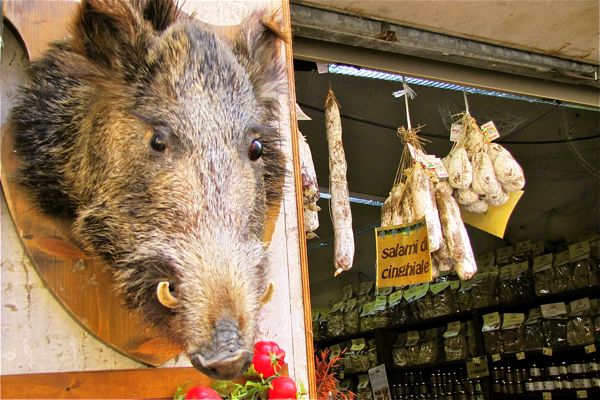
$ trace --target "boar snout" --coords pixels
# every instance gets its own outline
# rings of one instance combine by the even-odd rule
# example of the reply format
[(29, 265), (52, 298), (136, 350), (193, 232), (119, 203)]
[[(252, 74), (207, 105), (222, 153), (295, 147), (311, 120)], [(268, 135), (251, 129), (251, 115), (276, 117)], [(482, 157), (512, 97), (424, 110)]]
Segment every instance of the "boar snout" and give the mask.
[(237, 324), (233, 320), (225, 319), (218, 322), (215, 327), (215, 331), (211, 347), (209, 352), (199, 352), (189, 355), (193, 366), (200, 371), (208, 376), (220, 379), (232, 379), (242, 374), (248, 367), (252, 359), (252, 352), (243, 346)]

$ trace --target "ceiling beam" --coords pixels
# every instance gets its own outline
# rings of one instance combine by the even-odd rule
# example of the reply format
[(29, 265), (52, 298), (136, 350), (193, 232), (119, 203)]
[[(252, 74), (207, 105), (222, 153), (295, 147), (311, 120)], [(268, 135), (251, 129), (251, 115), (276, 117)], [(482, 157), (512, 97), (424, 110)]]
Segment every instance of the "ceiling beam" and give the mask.
[(599, 66), (489, 44), (353, 16), (297, 4), (291, 4), (292, 27), (294, 38), (294, 54), (296, 58), (315, 61), (343, 63), (470, 86), (503, 91), (596, 107), (600, 104)]

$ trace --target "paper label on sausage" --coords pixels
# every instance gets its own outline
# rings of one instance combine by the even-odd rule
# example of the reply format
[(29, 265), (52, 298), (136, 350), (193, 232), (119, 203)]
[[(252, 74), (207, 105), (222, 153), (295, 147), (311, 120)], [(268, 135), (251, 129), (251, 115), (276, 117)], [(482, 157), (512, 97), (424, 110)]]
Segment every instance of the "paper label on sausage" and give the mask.
[(492, 141), (499, 137), (500, 137), (500, 135), (493, 121), (490, 121), (480, 126), (482, 132), (486, 137), (489, 141)]
[(555, 254), (554, 259), (554, 265), (555, 267), (560, 266), (566, 264), (570, 261), (570, 255), (569, 250), (566, 250), (559, 253)]
[(482, 332), (497, 330), (500, 328), (501, 324), (501, 320), (500, 316), (498, 312), (495, 312), (483, 315), (483, 321)]
[(503, 315), (503, 319), (502, 330), (506, 330), (515, 329), (522, 325), (525, 319), (525, 314), (523, 313), (504, 313)]
[(534, 258), (533, 263), (533, 272), (535, 273), (542, 272), (548, 270), (552, 267), (553, 261), (553, 257), (554, 257), (552, 253), (551, 253), (544, 255)]
[(590, 299), (587, 297), (572, 301), (569, 304), (570, 312), (570, 316), (580, 316), (588, 314), (591, 308)]
[(542, 315), (544, 319), (553, 319), (568, 315), (567, 314), (566, 306), (564, 302), (555, 302), (557, 303), (544, 304), (540, 306)]
[(465, 134), (465, 130), (464, 127), (465, 126), (460, 123), (457, 122), (452, 124), (450, 132), (450, 141), (454, 142), (458, 142), (461, 141)]

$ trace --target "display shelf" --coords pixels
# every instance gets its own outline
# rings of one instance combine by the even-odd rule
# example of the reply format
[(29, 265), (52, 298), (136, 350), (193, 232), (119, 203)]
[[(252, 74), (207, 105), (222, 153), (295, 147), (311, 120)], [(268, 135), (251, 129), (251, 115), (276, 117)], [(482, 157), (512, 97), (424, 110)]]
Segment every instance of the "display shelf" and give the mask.
[(324, 338), (317, 340), (315, 342), (316, 347), (321, 348), (326, 347), (347, 341), (351, 341), (353, 339), (365, 338), (366, 339), (372, 339), (377, 331), (381, 331), (383, 329), (388, 329), (386, 328), (378, 328), (380, 329), (375, 329), (363, 332), (359, 332), (354, 334), (345, 335), (341, 336)]
[[(590, 389), (579, 389), (544, 392), (539, 391), (537, 392), (529, 392), (520, 394), (506, 393), (491, 393), (491, 400), (534, 400), (561, 399), (561, 400), (585, 398), (592, 399), (596, 399), (600, 398), (600, 388), (592, 388)], [(587, 397), (578, 397), (578, 392), (585, 391)], [(549, 392), (550, 397), (547, 396)]]
[(412, 370), (427, 369), (434, 369), (438, 368), (442, 369), (462, 365), (464, 366), (469, 359), (464, 359), (462, 360), (448, 361), (444, 361), (415, 365), (400, 367), (395, 366), (389, 369), (391, 373), (399, 373), (408, 371)]
[[(586, 345), (569, 346), (558, 348), (552, 348), (552, 356), (545, 355), (543, 348), (529, 349), (524, 350), (525, 358), (520, 360), (517, 356), (520, 352), (506, 352), (501, 354), (501, 360), (494, 362), (492, 359), (492, 364), (498, 364), (502, 362), (507, 362), (522, 361), (526, 362), (528, 358), (533, 358), (546, 357), (551, 360), (553, 357), (565, 355), (570, 356), (593, 356), (597, 354), (600, 358), (600, 342), (596, 342)], [(592, 344), (595, 346), (596, 351), (592, 352), (587, 352), (586, 347)], [(492, 355), (488, 355), (491, 359)]]
[(581, 298), (588, 297), (600, 297), (600, 286), (592, 286), (543, 296), (537, 296), (533, 298), (506, 304), (498, 304), (480, 308), (476, 308), (472, 311), (476, 311), (481, 314), (485, 314), (497, 311), (502, 313), (520, 310), (528, 310), (540, 306), (540, 305), (558, 302), (567, 302)]

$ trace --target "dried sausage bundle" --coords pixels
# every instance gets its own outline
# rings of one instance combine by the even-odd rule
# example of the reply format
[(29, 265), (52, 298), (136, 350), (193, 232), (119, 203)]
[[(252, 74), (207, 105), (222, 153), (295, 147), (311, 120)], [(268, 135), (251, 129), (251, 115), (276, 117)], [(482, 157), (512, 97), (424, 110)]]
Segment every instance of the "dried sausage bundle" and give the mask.
[(342, 140), (342, 128), (338, 102), (331, 88), (327, 95), (325, 103), (325, 117), (329, 154), (330, 183), (331, 199), (330, 207), (334, 230), (334, 263), (336, 276), (352, 267), (355, 248), (352, 227), (352, 218), (349, 199), (349, 194), (346, 176), (347, 166)]
[(313, 232), (319, 227), (318, 212), (321, 208), (317, 205), (317, 201), (320, 197), (316, 174), (311, 152), (310, 148), (303, 135), (298, 131), (299, 154), (300, 158), (303, 195), (304, 221), (304, 227), (307, 239), (312, 239), (318, 236)]
[(500, 206), (508, 201), (508, 193), (523, 189), (525, 182), (523, 171), (519, 164), (505, 148), (497, 143), (492, 143), (479, 127), (476, 120), (468, 112), (462, 114), (458, 123), (461, 127), (463, 135), (444, 159), (444, 163), (448, 171), (449, 178), (448, 182), (453, 189), (453, 195), (464, 210), (475, 213), (483, 213), (487, 211), (489, 206)]

